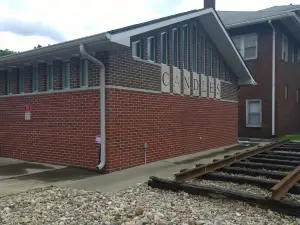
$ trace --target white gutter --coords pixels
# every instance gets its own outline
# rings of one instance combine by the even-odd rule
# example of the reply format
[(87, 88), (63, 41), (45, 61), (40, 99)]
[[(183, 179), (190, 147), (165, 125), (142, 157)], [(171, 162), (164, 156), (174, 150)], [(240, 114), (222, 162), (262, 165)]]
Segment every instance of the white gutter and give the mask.
[(103, 63), (93, 56), (88, 53), (87, 52), (85, 48), (84, 44), (80, 44), (80, 53), (86, 58), (94, 63), (100, 67), (100, 113), (101, 133), (101, 149), (100, 156), (101, 154), (100, 160), (100, 164), (96, 166), (99, 170), (103, 169), (106, 163), (106, 123), (105, 119), (106, 117), (105, 112), (106, 112), (105, 91), (105, 86), (106, 88), (105, 81), (105, 67)]
[(272, 41), (272, 136), (275, 136), (275, 88), (276, 88), (275, 84), (276, 80), (275, 81), (276, 71), (276, 60), (275, 56), (276, 52), (275, 53), (276, 47), (276, 32), (271, 20), (268, 20), (269, 23), (272, 28), (273, 32)]

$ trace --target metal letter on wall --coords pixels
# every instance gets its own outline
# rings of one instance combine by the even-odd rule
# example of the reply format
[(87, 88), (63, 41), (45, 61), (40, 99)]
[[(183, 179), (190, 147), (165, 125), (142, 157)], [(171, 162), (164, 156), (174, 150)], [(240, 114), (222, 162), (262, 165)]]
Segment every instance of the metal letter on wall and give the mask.
[(201, 97), (208, 97), (207, 82), (207, 76), (206, 76), (203, 74), (201, 74)]
[(173, 93), (180, 94), (181, 94), (181, 76), (180, 69), (176, 68), (178, 67), (173, 67)]
[(209, 76), (208, 79), (209, 84), (208, 87), (209, 94), (209, 98), (215, 98), (215, 81), (213, 77)]
[(189, 71), (185, 70), (183, 70), (183, 80), (184, 94), (186, 95), (190, 95), (191, 84), (190, 79), (191, 76)]
[(199, 74), (195, 73), (194, 74), (193, 72), (192, 77), (193, 75), (192, 80), (193, 78), (192, 82), (193, 80), (192, 84), (193, 86), (192, 85), (193, 90), (192, 88), (193, 92), (193, 96), (199, 96), (199, 84), (200, 86), (199, 81)]
[(221, 99), (221, 83), (220, 79), (216, 78), (215, 79), (215, 87), (216, 95), (216, 99)]
[(162, 64), (161, 67), (161, 91), (164, 92), (170, 93), (170, 67), (164, 64)]

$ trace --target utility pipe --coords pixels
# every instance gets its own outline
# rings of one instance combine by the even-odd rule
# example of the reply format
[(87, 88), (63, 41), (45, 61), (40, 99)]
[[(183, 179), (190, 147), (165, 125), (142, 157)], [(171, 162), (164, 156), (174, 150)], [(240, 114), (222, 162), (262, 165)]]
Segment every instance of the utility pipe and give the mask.
[(84, 45), (80, 43), (80, 52), (82, 56), (83, 56), (94, 63), (99, 66), (100, 70), (100, 113), (101, 133), (101, 149), (100, 156), (101, 154), (100, 160), (100, 164), (96, 166), (99, 170), (103, 169), (106, 163), (106, 117), (105, 112), (106, 112), (105, 91), (105, 67), (103, 63), (93, 56), (88, 53), (87, 52)]
[(274, 138), (275, 134), (275, 91), (276, 85), (275, 87), (276, 78), (275, 80), (276, 72), (276, 56), (275, 58), (276, 50), (276, 33), (275, 28), (273, 25), (271, 20), (268, 20), (269, 24), (271, 27), (273, 31), (272, 40), (272, 135)]

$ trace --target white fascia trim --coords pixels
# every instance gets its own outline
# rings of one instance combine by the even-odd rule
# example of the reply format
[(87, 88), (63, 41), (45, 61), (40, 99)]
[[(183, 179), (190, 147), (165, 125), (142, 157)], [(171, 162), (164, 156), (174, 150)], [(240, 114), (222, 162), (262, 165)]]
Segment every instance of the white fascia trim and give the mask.
[(116, 34), (111, 34), (110, 39), (113, 42), (119, 43), (129, 47), (130, 45), (130, 37), (138, 34), (143, 33), (162, 27), (177, 23), (183, 21), (191, 19), (195, 17), (198, 17), (209, 13), (213, 13), (215, 14), (213, 9), (212, 8), (208, 8), (203, 10), (178, 17), (156, 23), (138, 28), (123, 32)]
[(257, 84), (256, 83), (250, 72), (247, 67), (245, 63), (237, 49), (234, 44), (232, 40), (229, 36), (226, 30), (218, 16), (214, 10), (212, 10), (212, 12), (214, 15), (217, 21), (225, 35), (228, 40), (232, 46), (235, 52), (238, 56), (238, 57), (244, 68), (248, 74), (249, 78), (249, 83), (255, 85), (253, 84)]
[(278, 15), (270, 16), (256, 19), (233, 24), (225, 25), (227, 29), (249, 25), (255, 24), (268, 21), (269, 20), (278, 20), (282, 19), (286, 17), (297, 17), (295, 13), (294, 12), (291, 12), (287, 13)]

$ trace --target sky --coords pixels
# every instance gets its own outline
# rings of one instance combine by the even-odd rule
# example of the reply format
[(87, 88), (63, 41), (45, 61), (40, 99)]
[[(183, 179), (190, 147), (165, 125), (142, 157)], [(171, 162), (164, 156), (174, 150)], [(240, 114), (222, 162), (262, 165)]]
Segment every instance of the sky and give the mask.
[[(58, 43), (82, 37), (141, 22), (190, 10), (203, 8), (203, 0), (0, 0), (0, 49), (6, 48), (16, 51), (23, 51), (33, 49), (37, 44), (45, 45)], [(250, 11), (257, 10), (277, 5), (300, 4), (300, 0), (216, 0), (216, 10), (244, 11)]]

